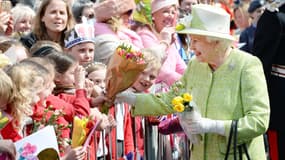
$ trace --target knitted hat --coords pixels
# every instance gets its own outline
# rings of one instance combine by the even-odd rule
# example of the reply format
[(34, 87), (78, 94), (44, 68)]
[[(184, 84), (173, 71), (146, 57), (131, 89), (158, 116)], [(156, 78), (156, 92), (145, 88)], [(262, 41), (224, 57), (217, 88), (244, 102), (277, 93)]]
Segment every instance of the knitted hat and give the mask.
[(264, 4), (265, 3), (261, 0), (255, 0), (251, 1), (251, 2), (249, 6), (248, 11), (250, 13), (252, 13), (257, 9), (263, 6)]
[(173, 5), (178, 5), (178, 1), (176, 0), (153, 0), (152, 3), (152, 13), (153, 13), (165, 7)]
[(65, 37), (64, 44), (65, 42), (65, 48), (69, 48), (73, 47), (73, 46), (81, 43), (92, 42), (94, 43), (95, 35), (95, 31), (93, 26), (86, 23), (82, 23), (80, 24), (76, 24), (73, 29), (66, 34)]
[(184, 22), (188, 23), (186, 24), (181, 24), (179, 25), (183, 25), (182, 29), (178, 29), (178, 33), (185, 34), (199, 35), (213, 37), (231, 40), (234, 40), (234, 37), (230, 35), (230, 16), (226, 11), (219, 7), (210, 5), (202, 4), (197, 4), (192, 7), (192, 16), (187, 16), (188, 20)]

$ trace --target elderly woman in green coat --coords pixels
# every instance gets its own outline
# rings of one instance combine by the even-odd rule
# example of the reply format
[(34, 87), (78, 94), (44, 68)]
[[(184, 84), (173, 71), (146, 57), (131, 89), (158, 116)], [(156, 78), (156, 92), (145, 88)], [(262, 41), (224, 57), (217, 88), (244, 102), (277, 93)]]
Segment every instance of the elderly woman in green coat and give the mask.
[[(225, 156), (232, 120), (239, 120), (238, 125), (238, 144), (245, 143), (248, 149), (249, 155), (252, 160), (266, 160), (263, 138), (263, 134), (267, 130), (269, 122), (269, 103), (266, 83), (261, 63), (258, 58), (232, 47), (233, 37), (229, 35), (230, 21), (230, 16), (222, 9), (213, 6), (202, 4), (193, 6), (192, 13), (193, 16), (189, 24), (180, 24), (180, 29), (179, 33), (189, 34), (191, 37), (191, 49), (195, 52), (195, 57), (189, 62), (188, 67), (178, 84), (177, 82), (168, 93), (159, 94), (137, 94), (127, 91), (118, 94), (116, 100), (123, 101), (133, 105), (132, 110), (132, 115), (161, 115), (177, 112), (172, 106), (172, 99), (178, 94), (182, 94), (186, 92), (191, 93), (194, 101), (201, 116), (195, 118), (189, 117), (180, 118), (180, 124), (192, 134), (202, 134), (202, 141), (191, 148), (191, 159), (196, 160), (223, 160)], [(229, 159), (233, 159), (233, 153), (231, 149)]]

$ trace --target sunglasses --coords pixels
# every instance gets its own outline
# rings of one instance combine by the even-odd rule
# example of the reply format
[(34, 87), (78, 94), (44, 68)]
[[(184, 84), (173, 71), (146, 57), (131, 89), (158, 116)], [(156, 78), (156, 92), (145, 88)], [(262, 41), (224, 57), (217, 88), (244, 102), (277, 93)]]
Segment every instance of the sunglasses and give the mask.
[(126, 12), (124, 13), (127, 14), (128, 16), (132, 16), (131, 15), (133, 12), (133, 10), (129, 10)]

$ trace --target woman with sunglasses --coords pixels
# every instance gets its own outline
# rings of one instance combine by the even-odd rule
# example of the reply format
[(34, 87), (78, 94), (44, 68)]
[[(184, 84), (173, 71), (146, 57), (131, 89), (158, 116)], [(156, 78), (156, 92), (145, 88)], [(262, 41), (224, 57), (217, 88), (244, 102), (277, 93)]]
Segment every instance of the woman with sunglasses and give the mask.
[(104, 34), (110, 34), (115, 35), (118, 39), (131, 44), (138, 48), (143, 48), (143, 44), (140, 37), (135, 32), (130, 29), (130, 24), (132, 11), (136, 8), (135, 2), (132, 0), (107, 0), (97, 4), (94, 8), (96, 21), (95, 26), (95, 35), (98, 36)]

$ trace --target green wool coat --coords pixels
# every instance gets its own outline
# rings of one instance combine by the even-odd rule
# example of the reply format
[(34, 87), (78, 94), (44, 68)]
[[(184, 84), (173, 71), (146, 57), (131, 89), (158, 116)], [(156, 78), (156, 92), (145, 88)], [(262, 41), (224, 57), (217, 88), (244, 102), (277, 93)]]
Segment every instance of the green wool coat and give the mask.
[[(270, 109), (267, 88), (262, 66), (258, 58), (234, 48), (226, 60), (214, 73), (207, 64), (199, 62), (195, 58), (189, 62), (188, 67), (181, 79), (182, 87), (181, 91), (191, 92), (194, 101), (197, 105), (199, 111), (203, 117), (209, 118), (215, 120), (224, 120), (226, 137), (212, 133), (202, 134), (203, 139), (201, 144), (194, 144), (191, 150), (192, 154), (190, 159), (195, 160), (223, 160), (225, 155), (228, 138), (232, 119), (239, 119), (238, 128), (238, 144), (246, 143), (252, 160), (266, 160), (263, 138), (263, 134), (268, 129)], [(175, 113), (171, 105), (171, 101), (177, 92), (176, 86), (172, 88), (169, 92), (155, 95), (151, 94), (140, 94), (136, 95), (136, 103), (132, 109), (132, 115), (159, 115)], [(233, 157), (228, 158), (233, 160)]]

